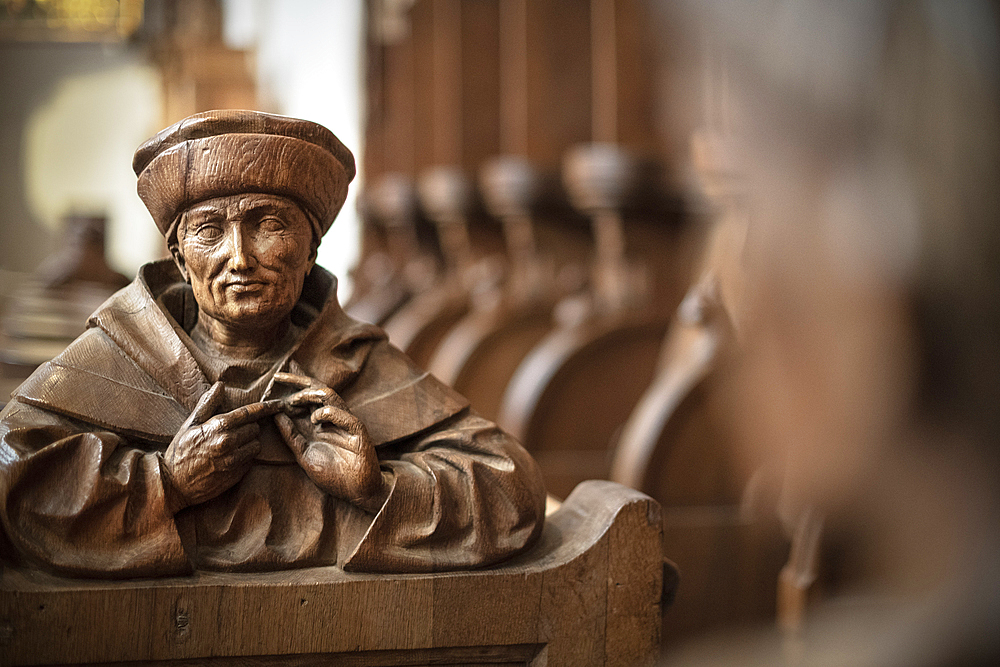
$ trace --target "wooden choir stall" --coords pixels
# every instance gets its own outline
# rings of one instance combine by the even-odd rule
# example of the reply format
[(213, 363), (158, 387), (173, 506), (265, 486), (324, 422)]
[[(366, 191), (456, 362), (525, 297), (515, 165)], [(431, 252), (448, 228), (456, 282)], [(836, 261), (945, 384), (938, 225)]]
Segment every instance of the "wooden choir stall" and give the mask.
[(547, 521), (540, 540), (530, 552), (487, 570), (417, 575), (353, 574), (332, 567), (259, 574), (200, 573), (194, 576), (114, 582), (63, 578), (5, 567), (0, 595), (0, 664), (284, 665), (651, 665), (658, 653), (661, 609), (674, 593), (677, 573), (664, 564), (659, 545), (661, 532), (659, 506), (646, 496), (613, 483), (596, 481), (581, 485)]
[[(460, 2), (453, 0), (426, 0), (399, 13), (408, 29), (387, 39), (375, 20), (368, 47), (373, 58), (368, 81), (374, 103), (367, 128), (367, 168), (374, 174), (404, 174), (413, 182), (438, 185), (409, 201), (433, 221), (444, 267), (471, 266), (487, 257), (502, 262), (497, 273), (465, 271), (465, 276), (491, 276), (483, 282), (454, 279), (414, 296), (398, 313), (421, 325), (432, 344), (411, 347), (430, 372), (469, 397), (474, 408), (513, 434), (539, 462), (550, 494), (563, 498), (587, 478), (612, 479), (650, 494), (663, 505), (664, 555), (679, 562), (681, 584), (677, 606), (664, 618), (664, 645), (734, 623), (774, 622), (781, 570), (791, 540), (778, 525), (772, 498), (762, 496), (759, 480), (770, 471), (746, 472), (735, 465), (726, 394), (729, 370), (741, 352), (732, 321), (739, 318), (742, 240), (747, 220), (725, 141), (729, 130), (726, 73), (706, 46), (699, 72), (705, 100), (656, 98), (672, 92), (666, 71), (682, 71), (692, 43), (680, 39), (674, 52), (655, 3), (633, 0)], [(388, 321), (389, 338), (409, 350), (417, 328), (397, 329)], [(443, 293), (450, 294), (448, 318), (442, 318)], [(670, 112), (690, 109), (690, 115), (671, 119)], [(367, 252), (379, 254), (375, 234)], [(497, 224), (502, 231), (502, 245), (493, 238)]]
[[(204, 111), (162, 131), (137, 150), (133, 164), (142, 198), (164, 238), (165, 259), (143, 266), (138, 279), (96, 311), (90, 330), (17, 389), (2, 416), (0, 463), (0, 665), (651, 665), (684, 641), (738, 625), (782, 626), (790, 638), (802, 627), (822, 561), (823, 518), (810, 507), (781, 524), (772, 461), (739, 459), (733, 387), (744, 357), (745, 252), (752, 221), (733, 149), (729, 71), (711, 40), (676, 34), (664, 4), (646, 0), (365, 0), (366, 110), (359, 210), (362, 244), (348, 300), (339, 306), (334, 278), (315, 264), (317, 246), (339, 212), (356, 169), (350, 149), (316, 123), (257, 112), (187, 108), (198, 54), (220, 42), (220, 8), (197, 1), (213, 20), (199, 41), (181, 40), (181, 10), (156, 55), (165, 72), (170, 113)], [(198, 78), (198, 100), (254, 100)], [(211, 268), (225, 256), (235, 268), (222, 280)], [(281, 233), (283, 251), (259, 239)], [(673, 81), (694, 71), (698, 86)]]
[[(260, 111), (250, 52), (224, 46), (226, 2), (148, 2), (144, 28), (128, 37), (161, 76), (165, 128), (134, 151), (135, 188), (162, 238), (161, 256), (125, 278), (104, 261), (104, 215), (68, 215), (61, 246), (0, 306), (0, 414), (0, 665), (500, 665), (817, 664), (916, 665), (995, 664), (997, 654), (997, 370), (997, 151), (996, 2), (942, 3), (872, 2), (850, 11), (821, 2), (741, 4), (627, 0), (363, 0), (364, 141), (349, 147), (316, 121)], [(318, 247), (348, 199), (356, 188), (361, 252), (346, 282), (317, 264)], [(0, 18), (36, 19), (58, 3), (6, 3)]]

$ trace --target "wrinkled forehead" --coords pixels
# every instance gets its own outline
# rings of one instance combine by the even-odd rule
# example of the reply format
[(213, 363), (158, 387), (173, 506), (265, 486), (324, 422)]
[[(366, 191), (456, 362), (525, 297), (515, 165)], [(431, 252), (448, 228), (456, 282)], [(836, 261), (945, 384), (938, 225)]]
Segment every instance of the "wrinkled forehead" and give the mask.
[(301, 205), (292, 199), (283, 196), (261, 193), (248, 193), (236, 195), (224, 196), (202, 201), (194, 204), (185, 209), (181, 214), (182, 218), (186, 220), (205, 216), (232, 219), (244, 217), (250, 214), (267, 214), (280, 215), (291, 220), (300, 219), (308, 224), (308, 215)]

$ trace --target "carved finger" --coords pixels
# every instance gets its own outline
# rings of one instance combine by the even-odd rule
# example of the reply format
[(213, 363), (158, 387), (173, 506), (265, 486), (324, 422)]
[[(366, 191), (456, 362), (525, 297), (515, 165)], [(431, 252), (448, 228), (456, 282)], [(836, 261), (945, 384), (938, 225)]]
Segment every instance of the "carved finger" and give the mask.
[(274, 381), (279, 383), (295, 385), (303, 389), (311, 388), (317, 384), (321, 384), (313, 378), (303, 375), (283, 372), (279, 372), (274, 374)]
[(313, 411), (310, 418), (314, 424), (324, 423), (336, 426), (352, 433), (359, 433), (361, 426), (360, 420), (346, 409), (341, 407), (329, 405), (325, 405)]
[(284, 440), (290, 448), (297, 456), (301, 456), (306, 448), (306, 440), (297, 430), (292, 419), (283, 413), (277, 413), (274, 418), (275, 423)]
[(195, 424), (200, 424), (212, 417), (220, 406), (224, 393), (224, 386), (221, 381), (213, 384), (199, 399), (195, 407), (180, 429), (180, 433)]
[(325, 404), (333, 401), (337, 394), (328, 387), (318, 387), (303, 390), (296, 393), (285, 399), (287, 404), (296, 407), (300, 407), (311, 404)]
[(240, 407), (222, 415), (215, 416), (207, 423), (217, 429), (234, 429), (252, 423), (256, 423), (259, 419), (276, 414), (284, 408), (284, 401), (276, 399), (259, 402)]

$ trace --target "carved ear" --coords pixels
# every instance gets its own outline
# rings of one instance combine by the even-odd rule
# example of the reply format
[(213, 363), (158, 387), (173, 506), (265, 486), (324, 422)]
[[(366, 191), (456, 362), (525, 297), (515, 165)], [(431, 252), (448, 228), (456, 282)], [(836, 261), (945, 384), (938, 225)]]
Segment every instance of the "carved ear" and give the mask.
[(307, 261), (308, 267), (306, 272), (307, 276), (315, 265), (318, 257), (318, 250), (319, 240), (314, 237), (311, 243), (310, 252)]
[(179, 250), (179, 245), (180, 241), (178, 237), (182, 232), (181, 226), (183, 222), (182, 215), (178, 215), (174, 222), (168, 230), (166, 237), (168, 249), (172, 256), (176, 265), (185, 281), (190, 283), (190, 279), (183, 256)]
[(179, 271), (186, 282), (190, 283), (190, 278), (182, 254), (181, 254), (177, 245), (174, 244), (169, 247), (170, 252)]

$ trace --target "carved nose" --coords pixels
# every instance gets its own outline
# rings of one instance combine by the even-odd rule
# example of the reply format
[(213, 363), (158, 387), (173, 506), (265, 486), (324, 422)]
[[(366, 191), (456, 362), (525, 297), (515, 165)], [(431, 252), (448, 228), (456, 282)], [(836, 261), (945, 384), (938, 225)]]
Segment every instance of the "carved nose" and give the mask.
[(256, 259), (240, 225), (235, 225), (230, 235), (229, 250), (229, 260), (231, 267), (235, 270), (247, 270), (254, 266)]

